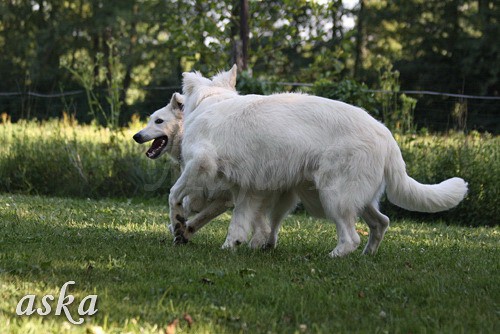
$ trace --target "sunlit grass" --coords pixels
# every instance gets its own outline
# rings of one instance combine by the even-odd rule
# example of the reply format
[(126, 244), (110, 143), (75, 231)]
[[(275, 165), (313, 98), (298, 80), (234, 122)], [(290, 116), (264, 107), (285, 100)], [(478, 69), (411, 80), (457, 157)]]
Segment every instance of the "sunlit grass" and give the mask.
[[(146, 158), (144, 154), (148, 145), (139, 145), (132, 140), (133, 134), (144, 126), (136, 117), (128, 127), (114, 131), (91, 125), (80, 125), (69, 119), (40, 122), (0, 123), (0, 192), (91, 198), (112, 197), (128, 198), (133, 197), (151, 198), (166, 195), (179, 174), (178, 167), (172, 164), (166, 156), (154, 161)], [(475, 226), (498, 224), (500, 215), (500, 186), (500, 137), (473, 132), (468, 135), (453, 133), (442, 135), (425, 134), (411, 135), (396, 135), (406, 163), (408, 174), (422, 183), (437, 183), (454, 176), (463, 177), (469, 184), (469, 193), (465, 200), (453, 211), (437, 216), (449, 223)], [(402, 217), (409, 217), (408, 213), (399, 211)], [(388, 212), (397, 213), (393, 207)]]
[[(472, 332), (495, 333), (499, 330), (500, 228), (473, 228), (449, 226), (439, 222), (394, 221), (376, 257), (362, 256), (360, 250), (345, 258), (332, 260), (327, 254), (335, 246), (335, 227), (328, 222), (297, 214), (288, 217), (282, 229), (278, 249), (269, 252), (253, 251), (243, 246), (234, 252), (221, 250), (230, 216), (225, 214), (198, 233), (190, 244), (174, 248), (164, 226), (168, 219), (165, 202), (157, 200), (146, 203), (137, 200), (121, 201), (109, 200), (99, 201), (11, 195), (1, 195), (0, 203), (0, 332), (4, 333), (125, 332), (163, 333), (170, 322), (178, 318), (177, 332), (196, 333), (279, 332), (330, 333), (334, 332), (405, 333), (439, 332), (450, 333)], [(97, 294), (99, 311), (80, 326), (72, 325), (61, 315), (17, 317), (14, 310), (20, 298), (29, 293), (41, 296), (50, 293), (56, 295), (63, 283), (73, 280), (77, 283), (70, 291), (78, 301), (88, 294)], [(358, 227), (364, 244), (367, 240), (365, 224), (360, 223)], [(192, 317), (191, 327), (184, 316)]]

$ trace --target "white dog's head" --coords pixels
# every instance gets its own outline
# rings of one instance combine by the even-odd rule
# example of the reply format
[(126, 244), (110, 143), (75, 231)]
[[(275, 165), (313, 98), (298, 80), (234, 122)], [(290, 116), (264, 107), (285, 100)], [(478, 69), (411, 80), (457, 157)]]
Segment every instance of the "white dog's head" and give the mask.
[[(184, 97), (178, 93), (174, 93), (169, 104), (163, 108), (156, 111), (151, 115), (146, 127), (134, 135), (133, 139), (140, 144), (153, 140), (153, 143), (146, 153), (147, 157), (151, 159), (155, 159), (168, 152), (174, 159), (179, 158), (180, 148), (179, 146), (182, 139), (183, 128), (182, 126)], [(174, 151), (179, 151), (176, 155)]]
[(209, 98), (216, 101), (224, 99), (230, 96), (237, 95), (236, 89), (237, 67), (235, 64), (229, 71), (221, 72), (209, 79), (204, 77), (198, 72), (183, 72), (183, 84), (182, 88), (185, 99), (185, 103), (184, 114), (185, 118), (195, 109), (200, 105), (202, 101)]

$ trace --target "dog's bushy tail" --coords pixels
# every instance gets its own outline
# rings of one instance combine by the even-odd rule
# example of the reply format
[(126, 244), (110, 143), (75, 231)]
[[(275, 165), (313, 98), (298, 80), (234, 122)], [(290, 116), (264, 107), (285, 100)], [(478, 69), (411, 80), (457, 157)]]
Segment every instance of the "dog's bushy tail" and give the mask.
[(385, 178), (387, 185), (387, 195), (390, 202), (400, 207), (411, 211), (428, 212), (437, 212), (450, 209), (458, 205), (467, 193), (467, 184), (463, 179), (456, 177), (448, 179), (438, 184), (426, 185), (420, 183), (407, 175), (405, 163), (400, 150), (395, 141), (393, 140), (390, 146), (386, 161), (385, 172)]

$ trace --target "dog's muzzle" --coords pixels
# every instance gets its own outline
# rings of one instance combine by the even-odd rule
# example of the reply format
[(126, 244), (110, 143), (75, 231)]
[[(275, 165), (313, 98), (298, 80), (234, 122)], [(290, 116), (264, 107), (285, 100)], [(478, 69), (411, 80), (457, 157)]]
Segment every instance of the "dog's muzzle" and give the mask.
[[(151, 159), (155, 159), (159, 157), (164, 149), (166, 148), (168, 141), (168, 137), (166, 136), (160, 136), (162, 137), (155, 138), (152, 143), (151, 146), (146, 153), (146, 156)], [(139, 132), (133, 136), (133, 138), (137, 143), (142, 144), (146, 142), (152, 140), (150, 139), (145, 139)]]
[(146, 153), (146, 156), (151, 159), (155, 159), (159, 157), (162, 152), (166, 147), (168, 142), (168, 137), (166, 136), (161, 136), (163, 137), (155, 138), (151, 146)]

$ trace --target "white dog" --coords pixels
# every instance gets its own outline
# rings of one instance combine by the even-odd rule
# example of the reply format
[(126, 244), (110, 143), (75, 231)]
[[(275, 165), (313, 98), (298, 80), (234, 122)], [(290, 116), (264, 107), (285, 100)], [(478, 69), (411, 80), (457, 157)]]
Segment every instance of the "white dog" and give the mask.
[[(166, 153), (177, 163), (182, 164), (181, 144), (183, 135), (183, 110), (184, 97), (176, 92), (168, 105), (154, 112), (151, 116), (146, 127), (134, 135), (132, 139), (141, 144), (153, 140), (151, 147), (145, 152), (148, 158), (155, 159)], [(183, 211), (186, 218), (195, 213), (194, 217), (185, 223), (185, 230), (175, 229), (170, 224), (169, 229), (174, 235), (174, 243), (187, 243), (193, 234), (213, 219), (226, 211), (232, 204), (231, 192), (228, 188), (224, 187), (225, 183), (216, 182), (208, 189), (204, 188), (190, 189), (190, 196), (185, 197), (183, 201)], [(271, 230), (271, 226), (275, 227), (279, 225), (284, 216), (297, 205), (297, 196), (291, 192), (274, 193), (266, 200), (269, 205), (269, 209), (266, 213), (267, 220), (263, 225), (255, 226), (253, 239), (250, 243), (251, 247), (275, 247), (277, 240), (278, 229)], [(264, 239), (266, 244), (262, 245)]]
[(209, 180), (222, 180), (232, 187), (235, 208), (224, 247), (231, 248), (246, 241), (253, 225), (262, 220), (262, 213), (268, 206), (269, 193), (293, 190), (299, 194), (308, 192), (312, 204), (316, 208), (320, 207), (327, 218), (335, 221), (338, 235), (337, 245), (331, 253), (332, 257), (348, 255), (358, 247), (360, 240), (355, 228), (357, 217), (361, 215), (370, 227), (370, 237), (363, 253), (376, 253), (390, 220), (378, 210), (379, 198), (386, 189), (389, 201), (403, 208), (414, 211), (431, 212), (446, 210), (458, 205), (467, 192), (467, 184), (461, 178), (452, 178), (435, 185), (423, 185), (408, 176), (400, 150), (390, 131), (362, 109), (341, 102), (303, 94), (279, 94), (268, 96), (253, 95), (241, 96), (235, 91), (236, 66), (229, 71), (221, 73), (210, 80), (197, 73), (184, 73), (183, 91), (185, 98), (182, 151), (185, 168), (171, 191), (169, 198), (171, 214), (175, 227), (183, 228), (182, 213), (182, 201), (191, 189), (204, 185)]

